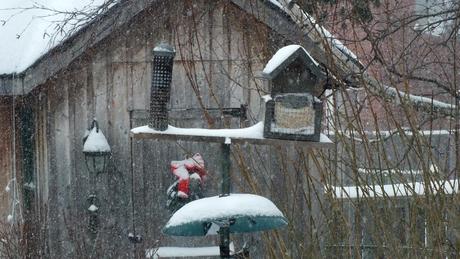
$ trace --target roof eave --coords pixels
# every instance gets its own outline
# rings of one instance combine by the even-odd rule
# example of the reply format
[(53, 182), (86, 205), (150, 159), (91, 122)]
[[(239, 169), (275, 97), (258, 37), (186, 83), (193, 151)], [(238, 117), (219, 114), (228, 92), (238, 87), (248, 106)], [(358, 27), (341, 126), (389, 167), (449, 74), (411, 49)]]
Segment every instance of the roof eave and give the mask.
[[(18, 73), (0, 75), (0, 82), (3, 89), (0, 89), (0, 95), (25, 95), (29, 93), (36, 87), (44, 83), (63, 69), (70, 65), (70, 63), (82, 55), (88, 49), (100, 42), (121, 26), (127, 23), (136, 15), (157, 0), (138, 0), (136, 1), (122, 1), (111, 8), (105, 13), (98, 18), (92, 21), (64, 41), (53, 48), (34, 62), (34, 63), (22, 72)], [(13, 81), (8, 78), (15, 78)]]
[[(19, 73), (0, 75), (3, 89), (0, 89), (0, 95), (25, 95), (29, 93), (36, 87), (44, 83), (79, 57), (89, 48), (100, 42), (122, 25), (126, 23), (143, 10), (157, 0), (139, 0), (135, 1), (123, 1), (109, 9), (106, 13), (99, 18), (91, 22), (87, 25), (42, 56), (24, 71)], [(278, 7), (269, 1), (265, 0), (232, 0), (232, 2), (248, 13), (253, 15), (260, 20), (270, 20), (262, 23), (268, 24), (271, 29), (278, 28), (277, 32), (284, 31), (283, 35), (290, 39), (297, 38), (301, 39), (304, 38), (300, 30), (298, 30), (294, 21)], [(312, 47), (314, 43), (300, 40), (304, 45)], [(14, 82), (2, 79), (4, 78), (15, 78)]]

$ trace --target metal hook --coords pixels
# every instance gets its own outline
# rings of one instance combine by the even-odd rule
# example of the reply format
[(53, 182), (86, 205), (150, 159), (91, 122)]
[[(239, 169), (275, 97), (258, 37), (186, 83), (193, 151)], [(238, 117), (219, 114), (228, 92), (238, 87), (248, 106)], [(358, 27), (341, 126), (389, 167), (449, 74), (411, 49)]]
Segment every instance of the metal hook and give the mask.
[(94, 118), (91, 125), (91, 129), (95, 127), (96, 127), (96, 132), (99, 132), (99, 126), (96, 118)]

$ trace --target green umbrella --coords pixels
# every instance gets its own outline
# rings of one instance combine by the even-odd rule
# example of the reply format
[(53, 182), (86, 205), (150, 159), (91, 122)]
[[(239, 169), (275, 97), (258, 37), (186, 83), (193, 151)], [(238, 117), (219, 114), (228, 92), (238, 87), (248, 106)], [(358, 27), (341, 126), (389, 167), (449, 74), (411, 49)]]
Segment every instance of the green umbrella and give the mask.
[(269, 200), (260, 196), (249, 194), (233, 194), (221, 197), (217, 196), (202, 199), (191, 202), (187, 204), (177, 211), (170, 219), (162, 231), (166, 234), (177, 236), (201, 236), (217, 234), (219, 227), (228, 226), (231, 233), (251, 232), (269, 230), (287, 225), (287, 221), (280, 210)]

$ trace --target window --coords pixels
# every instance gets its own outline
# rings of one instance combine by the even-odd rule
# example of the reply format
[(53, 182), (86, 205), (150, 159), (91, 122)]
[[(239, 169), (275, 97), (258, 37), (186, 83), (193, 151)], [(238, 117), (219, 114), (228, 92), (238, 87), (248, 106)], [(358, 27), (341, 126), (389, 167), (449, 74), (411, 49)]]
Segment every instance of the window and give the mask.
[[(343, 226), (349, 225), (343, 238), (339, 240), (337, 236), (328, 243), (327, 248), (345, 257), (368, 258), (429, 258), (438, 257), (441, 253), (443, 258), (454, 258), (458, 253), (456, 246), (458, 239), (458, 208), (454, 207), (452, 201), (459, 192), (459, 179), (453, 180), (434, 181), (427, 183), (423, 182), (421, 171), (396, 169), (381, 170), (360, 168), (357, 172), (361, 175), (362, 185), (336, 186), (325, 186), (326, 191), (330, 192), (342, 209), (347, 222)], [(438, 168), (432, 165), (430, 171), (437, 172)]]

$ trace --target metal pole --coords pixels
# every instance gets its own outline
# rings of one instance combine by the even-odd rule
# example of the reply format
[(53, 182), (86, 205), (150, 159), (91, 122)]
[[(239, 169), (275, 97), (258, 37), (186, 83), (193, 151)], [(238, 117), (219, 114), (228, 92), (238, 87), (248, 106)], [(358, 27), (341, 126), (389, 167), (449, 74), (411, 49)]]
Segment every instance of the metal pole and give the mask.
[[(231, 184), (230, 177), (230, 168), (231, 164), (230, 155), (230, 146), (231, 142), (229, 138), (224, 141), (226, 142), (221, 145), (222, 153), (222, 179), (221, 192), (220, 197), (224, 197), (230, 195)], [(221, 258), (231, 258), (229, 245), (230, 241), (230, 233), (229, 222), (226, 222), (225, 225), (221, 226), (219, 230), (220, 240), (220, 254)]]
[(221, 190), (222, 190), (220, 195), (221, 197), (230, 195), (231, 184), (230, 177), (230, 168), (231, 164), (230, 155), (230, 142), (228, 138), (223, 145), (222, 143), (222, 183)]
[(221, 226), (219, 230), (220, 238), (220, 254), (221, 258), (231, 258), (230, 253), (230, 246), (229, 248), (230, 240), (230, 230), (228, 225), (224, 226)]

